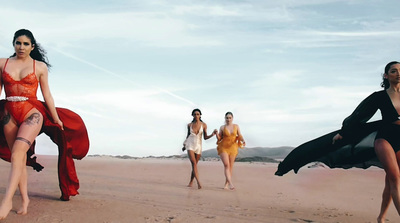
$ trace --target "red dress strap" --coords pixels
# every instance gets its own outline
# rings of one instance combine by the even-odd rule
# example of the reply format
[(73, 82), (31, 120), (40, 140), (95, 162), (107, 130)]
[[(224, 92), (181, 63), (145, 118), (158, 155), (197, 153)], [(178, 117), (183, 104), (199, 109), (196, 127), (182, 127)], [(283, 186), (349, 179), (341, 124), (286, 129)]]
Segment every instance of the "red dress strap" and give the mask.
[(7, 58), (7, 59), (4, 66), (3, 71), (4, 72), (6, 68), (7, 64), (9, 60), (9, 58)]
[[(33, 73), (36, 74), (36, 62), (34, 58), (33, 61)], [(4, 72), (8, 63), (9, 59), (8, 57), (7, 59), (4, 66), (3, 71)]]

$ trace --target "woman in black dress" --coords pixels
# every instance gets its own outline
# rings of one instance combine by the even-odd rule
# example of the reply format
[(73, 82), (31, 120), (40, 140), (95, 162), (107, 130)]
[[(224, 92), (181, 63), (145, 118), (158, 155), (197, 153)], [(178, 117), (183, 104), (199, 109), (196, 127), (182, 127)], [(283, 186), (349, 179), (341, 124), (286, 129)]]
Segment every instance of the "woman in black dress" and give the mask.
[[(389, 205), (392, 200), (400, 216), (400, 153), (398, 153), (400, 147), (400, 63), (396, 61), (392, 61), (386, 65), (381, 86), (386, 89), (373, 93), (361, 102), (352, 114), (343, 121), (343, 125), (340, 130), (330, 133), (303, 144), (296, 148), (279, 164), (278, 169), (275, 175), (281, 176), (293, 169), (296, 173), (303, 166), (310, 162), (317, 161), (323, 162), (332, 168), (337, 167), (345, 168), (356, 167), (367, 168), (372, 165), (382, 167), (386, 172), (385, 185), (382, 197), (381, 211), (378, 218), (378, 222), (384, 222), (385, 217)], [(375, 114), (377, 110), (381, 110), (382, 120), (369, 123), (366, 122)], [(378, 159), (379, 163), (375, 161)]]

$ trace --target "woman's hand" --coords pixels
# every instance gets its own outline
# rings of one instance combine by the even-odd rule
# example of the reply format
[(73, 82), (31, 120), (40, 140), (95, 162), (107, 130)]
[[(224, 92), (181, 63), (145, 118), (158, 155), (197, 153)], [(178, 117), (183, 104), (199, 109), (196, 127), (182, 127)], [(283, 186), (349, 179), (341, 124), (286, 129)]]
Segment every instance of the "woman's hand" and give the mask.
[(332, 143), (333, 145), (337, 140), (341, 140), (343, 138), (339, 133), (335, 135), (332, 140), (333, 140)]
[(215, 135), (219, 134), (218, 133), (218, 130), (216, 129), (215, 128), (212, 134)]
[(61, 130), (64, 130), (63, 123), (60, 119), (54, 123), (58, 124), (61, 128)]

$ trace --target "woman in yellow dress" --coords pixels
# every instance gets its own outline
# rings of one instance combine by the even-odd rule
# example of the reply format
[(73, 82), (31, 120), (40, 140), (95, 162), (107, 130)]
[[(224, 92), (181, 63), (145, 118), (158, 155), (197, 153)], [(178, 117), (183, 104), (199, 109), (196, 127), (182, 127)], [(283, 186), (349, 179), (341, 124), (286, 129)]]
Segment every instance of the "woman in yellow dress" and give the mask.
[(233, 116), (232, 112), (227, 112), (225, 115), (225, 125), (221, 126), (218, 134), (217, 135), (217, 150), (222, 162), (224, 166), (224, 172), (226, 179), (224, 189), (234, 190), (235, 188), (232, 182), (232, 174), (234, 162), (238, 153), (238, 147), (244, 148), (245, 142), (243, 137), (237, 124), (233, 124)]

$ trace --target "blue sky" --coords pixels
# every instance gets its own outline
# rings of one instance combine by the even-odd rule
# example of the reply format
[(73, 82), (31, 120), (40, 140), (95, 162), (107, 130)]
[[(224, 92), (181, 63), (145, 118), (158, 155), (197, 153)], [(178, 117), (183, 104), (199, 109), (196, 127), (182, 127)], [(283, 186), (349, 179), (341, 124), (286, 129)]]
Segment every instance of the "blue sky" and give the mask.
[[(21, 28), (27, 28), (33, 32), (37, 40), (47, 51), (50, 62), (53, 66), (50, 72), (50, 87), (57, 106), (68, 108), (80, 114), (87, 125), (91, 141), (90, 154), (103, 154), (140, 156), (181, 154), (180, 149), (186, 134), (186, 124), (191, 121), (191, 110), (199, 107), (210, 131), (223, 125), (225, 112), (230, 111), (234, 112), (234, 122), (240, 126), (248, 147), (296, 146), (306, 141), (339, 128), (343, 119), (350, 114), (360, 101), (374, 91), (380, 90), (381, 75), (386, 64), (393, 60), (399, 60), (400, 47), (398, 41), (400, 22), (398, 11), (399, 1), (367, 0), (341, 1), (337, 0), (273, 1), (226, 1), (222, 0), (208, 1), (114, 1), (16, 1), (4, 3), (0, 9), (0, 57), (8, 57), (14, 52), (11, 43), (14, 32)], [(42, 135), (38, 140), (37, 153), (42, 154), (57, 154), (57, 149)], [(215, 137), (204, 142), (203, 150), (215, 147)]]

